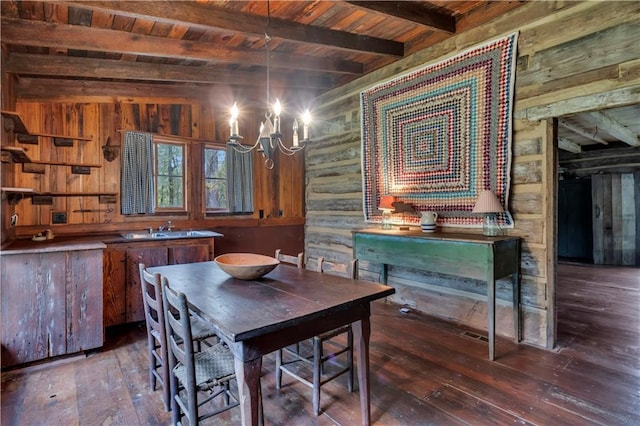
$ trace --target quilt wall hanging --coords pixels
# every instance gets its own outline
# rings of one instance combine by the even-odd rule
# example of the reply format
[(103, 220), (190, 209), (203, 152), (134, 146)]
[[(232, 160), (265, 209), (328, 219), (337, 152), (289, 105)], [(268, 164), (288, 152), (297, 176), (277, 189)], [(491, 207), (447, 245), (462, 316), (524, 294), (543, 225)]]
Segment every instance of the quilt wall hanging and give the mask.
[[(412, 205), (416, 211), (437, 211), (439, 226), (482, 227), (483, 216), (471, 213), (478, 195), (482, 190), (490, 189), (497, 195), (506, 212), (499, 214), (498, 224), (504, 228), (513, 228), (513, 219), (507, 210), (510, 184), (512, 117), (517, 33), (510, 35), (467, 50), (445, 60), (410, 72), (361, 92), (363, 201), (365, 221), (380, 222), (382, 212), (377, 210), (382, 196), (388, 194), (395, 196), (396, 200)], [(405, 222), (419, 222), (419, 217), (405, 218)]]

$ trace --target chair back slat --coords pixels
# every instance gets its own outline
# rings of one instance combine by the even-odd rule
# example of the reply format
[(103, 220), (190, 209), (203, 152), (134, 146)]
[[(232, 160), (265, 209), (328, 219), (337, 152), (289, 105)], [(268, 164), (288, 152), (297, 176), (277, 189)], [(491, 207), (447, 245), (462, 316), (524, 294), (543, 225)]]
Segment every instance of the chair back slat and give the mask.
[(304, 267), (304, 254), (302, 251), (295, 256), (283, 254), (280, 249), (276, 249), (274, 257), (281, 262), (287, 263), (296, 266), (301, 269)]
[(166, 321), (166, 326), (169, 349), (170, 367), (175, 366), (175, 360), (181, 363), (189, 370), (194, 370), (194, 360), (193, 362), (194, 349), (189, 312), (185, 295), (170, 288), (168, 280), (162, 276), (164, 310)]
[(323, 256), (317, 258), (316, 272), (329, 273), (336, 275), (340, 275), (349, 277), (353, 279), (356, 279), (358, 275), (358, 270), (357, 259), (351, 260), (349, 264), (338, 263), (336, 262), (325, 261)]
[(150, 329), (157, 331), (160, 336), (164, 338), (165, 332), (165, 328), (162, 298), (162, 294), (161, 279), (159, 274), (152, 274), (147, 271), (145, 266), (142, 262), (139, 266), (140, 279), (145, 318)]

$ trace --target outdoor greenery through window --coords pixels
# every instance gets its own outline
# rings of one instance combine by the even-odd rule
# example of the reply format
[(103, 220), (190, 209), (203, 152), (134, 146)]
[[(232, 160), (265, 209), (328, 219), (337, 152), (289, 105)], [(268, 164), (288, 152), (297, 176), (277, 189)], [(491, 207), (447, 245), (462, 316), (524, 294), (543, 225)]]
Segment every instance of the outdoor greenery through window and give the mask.
[(227, 168), (226, 153), (225, 149), (210, 147), (205, 147), (204, 152), (204, 167), (205, 201), (207, 211), (228, 211), (227, 174)]
[(157, 142), (155, 144), (156, 151), (155, 160), (156, 184), (156, 210), (186, 210), (185, 205), (185, 145), (181, 143)]

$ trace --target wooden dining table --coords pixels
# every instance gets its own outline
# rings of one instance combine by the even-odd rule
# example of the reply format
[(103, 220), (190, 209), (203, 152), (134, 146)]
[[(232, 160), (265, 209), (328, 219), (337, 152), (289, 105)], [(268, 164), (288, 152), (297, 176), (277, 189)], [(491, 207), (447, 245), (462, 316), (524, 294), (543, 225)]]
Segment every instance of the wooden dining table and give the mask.
[(352, 324), (360, 397), (362, 425), (370, 425), (369, 370), (370, 302), (394, 294), (395, 288), (377, 283), (341, 277), (298, 268), (281, 264), (262, 278), (250, 281), (235, 279), (220, 269), (214, 261), (148, 268), (151, 273), (159, 273), (168, 279), (170, 287), (186, 295), (191, 309), (214, 328), (220, 338), (227, 343), (234, 355), (242, 425), (257, 425), (259, 420), (260, 402), (260, 376), (263, 356), (279, 349), (344, 325)]

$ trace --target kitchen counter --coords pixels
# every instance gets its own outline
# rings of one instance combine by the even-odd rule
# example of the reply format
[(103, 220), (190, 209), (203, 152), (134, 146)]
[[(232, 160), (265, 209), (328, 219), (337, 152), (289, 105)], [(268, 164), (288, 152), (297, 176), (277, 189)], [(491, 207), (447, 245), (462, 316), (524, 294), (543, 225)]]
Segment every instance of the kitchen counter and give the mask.
[[(53, 239), (42, 241), (34, 241), (30, 239), (17, 239), (12, 241), (0, 250), (0, 256), (30, 253), (46, 253), (62, 251), (83, 250), (102, 249), (106, 248), (106, 243), (118, 237), (115, 235), (102, 235), (100, 236), (64, 237), (54, 237)], [(119, 237), (120, 240), (126, 240), (122, 237)]]
[[(101, 235), (75, 236), (63, 236), (43, 241), (34, 241), (30, 239), (16, 239), (4, 245), (0, 251), (0, 255), (11, 255), (25, 253), (37, 253), (76, 250), (105, 249), (107, 244), (124, 243), (135, 244), (144, 241), (162, 241), (166, 242), (169, 239), (132, 240), (124, 237), (120, 234), (103, 234)], [(194, 235), (192, 236), (176, 239), (187, 239), (212, 238), (212, 235)], [(222, 234), (217, 234), (216, 236), (222, 236)]]

